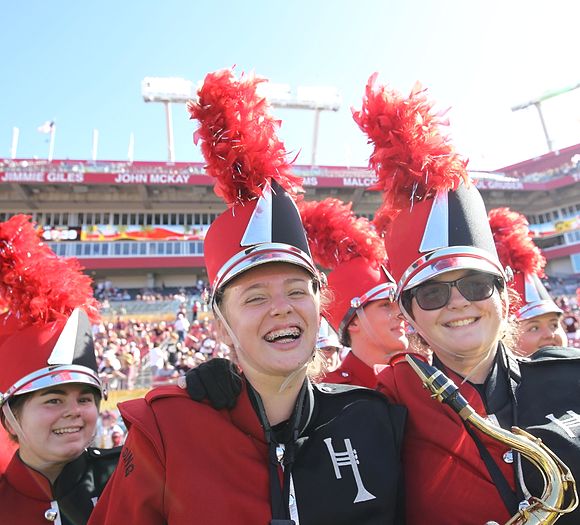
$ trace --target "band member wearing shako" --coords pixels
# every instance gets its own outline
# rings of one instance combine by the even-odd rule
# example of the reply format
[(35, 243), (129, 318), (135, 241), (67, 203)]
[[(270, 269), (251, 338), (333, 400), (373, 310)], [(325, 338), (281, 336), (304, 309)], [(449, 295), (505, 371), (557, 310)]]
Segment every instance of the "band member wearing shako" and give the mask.
[(358, 385), (373, 388), (377, 387), (374, 366), (387, 364), (391, 356), (406, 351), (408, 344), (405, 328), (398, 305), (394, 300), (396, 286), (385, 267), (387, 263), (384, 243), (368, 220), (363, 217), (357, 218), (352, 211), (351, 206), (332, 197), (319, 202), (301, 201), (299, 207), (315, 262), (320, 266), (332, 270), (328, 275), (328, 286), (333, 298), (326, 309), (327, 319), (338, 334), (342, 345), (350, 347), (350, 351), (337, 369), (326, 374), (322, 380), (326, 382)]
[(119, 457), (120, 449), (104, 450), (88, 448), (94, 437), (103, 387), (98, 377), (90, 320), (98, 319), (97, 304), (93, 297), (90, 279), (81, 272), (76, 260), (61, 260), (42, 242), (28, 217), (19, 215), (0, 225), (0, 298), (6, 309), (0, 319), (0, 398), (2, 425), (17, 445), (17, 450), (0, 479), (0, 524), (33, 525), (52, 522), (62, 525), (85, 525)]
[(192, 117), (201, 121), (195, 137), (201, 141), (208, 174), (217, 178), (216, 191), (230, 207), (214, 221), (207, 233), (204, 246), (208, 277), (213, 284), (210, 301), (223, 339), (233, 350), (242, 369), (240, 394), (232, 409), (216, 410), (208, 404), (191, 401), (186, 391), (177, 386), (157, 388), (143, 399), (119, 405), (129, 430), (121, 465), (95, 510), (91, 524), (153, 525), (186, 523), (255, 525), (266, 524), (334, 525), (402, 523), (399, 486), (400, 482), (399, 448), (404, 427), (404, 410), (388, 403), (378, 392), (348, 387), (314, 385), (307, 379), (307, 369), (313, 358), (320, 318), (321, 280), (310, 254), (299, 213), (291, 195), (300, 180), (292, 176), (283, 145), (275, 136), (276, 122), (267, 112), (267, 102), (255, 92), (259, 80), (251, 76), (237, 79), (229, 69), (208, 75), (198, 93), (198, 101), (187, 105)]
[(343, 345), (339, 342), (337, 334), (328, 323), (328, 322), (323, 316), (320, 321), (320, 325), (316, 344), (316, 348), (325, 362), (325, 366), (328, 371), (331, 371), (340, 366), (341, 360), (340, 352), (343, 352)]
[(542, 347), (551, 346), (567, 347), (567, 337), (561, 322), (563, 312), (552, 299), (540, 279), (544, 275), (545, 259), (540, 250), (534, 243), (527, 219), (519, 213), (506, 208), (490, 209), (489, 220), (500, 261), (504, 267), (509, 266), (515, 275), (510, 287), (516, 293), (516, 301), (512, 302), (512, 310), (519, 327), (518, 340), (514, 351), (520, 356), (530, 356)]
[[(391, 254), (391, 270), (398, 284), (398, 300), (402, 311), (421, 339), (433, 352), (433, 365), (451, 378), (478, 414), (508, 430), (514, 424), (541, 438), (580, 478), (580, 360), (578, 352), (551, 348), (548, 357), (537, 351), (534, 361), (516, 360), (510, 350), (506, 283), (508, 277), (497, 256), (484, 204), (475, 186), (469, 182), (466, 165), (440, 131), (441, 117), (434, 114), (423, 90), (416, 86), (408, 98), (386, 88), (370, 77), (362, 109), (353, 116), (375, 146), (370, 162), (385, 190), (384, 205), (394, 217), (385, 238), (387, 252)], [(479, 525), (491, 519), (503, 524), (529, 502), (530, 495), (542, 496), (544, 485), (539, 472), (507, 445), (465, 423), (455, 411), (433, 398), (406, 358), (387, 367), (378, 375), (379, 389), (393, 401), (407, 406), (409, 414), (403, 457), (407, 490), (407, 524), (453, 525)], [(558, 523), (579, 523), (579, 510), (562, 517)]]

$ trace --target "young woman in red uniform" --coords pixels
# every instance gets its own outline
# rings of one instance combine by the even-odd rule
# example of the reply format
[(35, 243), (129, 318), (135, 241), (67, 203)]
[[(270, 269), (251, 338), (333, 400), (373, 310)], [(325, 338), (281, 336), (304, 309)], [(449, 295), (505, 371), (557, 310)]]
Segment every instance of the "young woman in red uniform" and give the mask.
[(404, 409), (389, 404), (379, 393), (344, 387), (319, 387), (310, 382), (306, 372), (313, 359), (321, 311), (322, 282), (311, 257), (299, 213), (291, 196), (299, 181), (291, 175), (282, 144), (273, 133), (278, 123), (266, 113), (267, 102), (256, 94), (257, 78), (247, 77), (237, 80), (230, 70), (208, 75), (189, 111), (201, 124), (195, 138), (201, 140), (209, 174), (217, 178), (216, 191), (230, 206), (208, 229), (204, 244), (205, 258), (212, 291), (210, 302), (223, 338), (234, 351), (242, 371), (241, 376), (229, 375), (232, 383), (239, 379), (239, 398), (221, 411), (190, 399), (186, 391), (177, 387), (158, 388), (142, 399), (119, 405), (129, 429), (120, 467), (96, 508), (90, 524), (160, 525), (185, 523), (259, 525), (389, 524), (402, 523), (401, 508), (399, 451), (404, 423)]
[(375, 365), (386, 365), (393, 355), (406, 351), (408, 344), (405, 325), (398, 304), (394, 301), (396, 286), (386, 268), (388, 263), (383, 241), (367, 218), (354, 216), (351, 205), (334, 198), (329, 198), (321, 201), (300, 201), (299, 207), (315, 262), (320, 266), (331, 270), (328, 275), (328, 287), (333, 299), (326, 309), (327, 319), (338, 334), (342, 344), (350, 349), (340, 366), (324, 375), (321, 380), (328, 383), (349, 384), (372, 388), (376, 387)]
[(3, 427), (16, 449), (0, 478), (0, 524), (39, 525), (48, 521), (63, 525), (85, 525), (93, 508), (118, 460), (120, 450), (104, 451), (88, 448), (94, 437), (99, 405), (103, 392), (98, 376), (89, 317), (95, 318), (97, 311), (89, 278), (81, 274), (76, 262), (59, 259), (42, 241), (26, 216), (16, 216), (0, 226), (0, 299), (7, 311), (0, 317), (0, 417)]
[[(392, 218), (385, 240), (397, 286), (398, 304), (424, 346), (433, 352), (433, 364), (459, 385), (460, 391), (480, 415), (507, 429), (518, 424), (540, 438), (565, 461), (580, 479), (580, 354), (569, 349), (553, 348), (547, 353), (537, 352), (532, 360), (516, 360), (511, 352), (509, 306), (506, 286), (510, 273), (499, 262), (482, 198), (469, 180), (465, 164), (440, 132), (441, 118), (431, 111), (432, 105), (418, 86), (407, 99), (377, 83), (375, 75), (369, 81), (361, 112), (355, 112), (355, 120), (376, 146), (370, 160), (385, 191), (382, 213)], [(505, 523), (531, 496), (540, 496), (544, 487), (539, 473), (508, 446), (465, 424), (451, 408), (436, 401), (404, 359), (383, 370), (378, 377), (379, 387), (392, 401), (407, 406), (409, 413), (403, 457), (407, 492), (407, 523), (414, 525), (480, 525), (490, 520)], [(560, 518), (559, 523), (578, 523), (579, 510)]]

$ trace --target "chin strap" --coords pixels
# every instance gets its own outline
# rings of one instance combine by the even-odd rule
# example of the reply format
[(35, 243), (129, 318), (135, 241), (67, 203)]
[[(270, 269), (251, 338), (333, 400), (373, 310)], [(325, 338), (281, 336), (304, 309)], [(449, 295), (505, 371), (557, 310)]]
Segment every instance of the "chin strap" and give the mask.
[(10, 425), (17, 436), (19, 445), (23, 443), (28, 443), (26, 436), (22, 428), (17, 420), (14, 415), (10, 407), (8, 402), (5, 402), (2, 407), (2, 410), (6, 420)]
[(229, 325), (221, 311), (217, 303), (218, 302), (214, 302), (213, 307), (214, 312), (220, 321), (223, 325), (231, 340), (235, 351), (237, 352), (241, 352), (241, 346), (237, 337)]
[(364, 307), (358, 307), (355, 312), (358, 319), (362, 328), (367, 334), (368, 336), (377, 347), (384, 351), (385, 357), (400, 352), (397, 350), (394, 351), (387, 348), (378, 335), (369, 321), (364, 311)]

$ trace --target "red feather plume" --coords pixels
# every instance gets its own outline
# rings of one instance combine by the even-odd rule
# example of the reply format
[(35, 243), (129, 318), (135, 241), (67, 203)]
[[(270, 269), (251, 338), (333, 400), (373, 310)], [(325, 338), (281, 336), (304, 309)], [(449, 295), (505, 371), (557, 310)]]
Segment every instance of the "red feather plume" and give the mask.
[(399, 211), (392, 208), (388, 206), (380, 206), (376, 211), (372, 223), (374, 227), (380, 236), (383, 237), (391, 226), (392, 223)]
[(374, 229), (371, 223), (364, 217), (357, 218), (352, 211), (352, 203), (346, 204), (337, 199), (329, 198), (321, 201), (299, 201), (298, 206), (314, 260), (321, 266), (332, 270), (339, 264), (357, 257), (364, 257), (372, 266), (377, 266), (385, 261), (386, 254), (383, 242)]
[(489, 211), (488, 217), (499, 258), (503, 266), (510, 266), (512, 270), (527, 274), (536, 274), (543, 278), (546, 261), (541, 251), (534, 243), (527, 219), (523, 215), (508, 208), (497, 208)]
[(374, 73), (368, 80), (361, 111), (353, 111), (353, 118), (360, 128), (368, 137), (368, 141), (375, 146), (369, 161), (369, 167), (374, 170), (378, 178), (378, 182), (375, 188), (384, 192), (384, 205), (398, 210), (412, 206), (413, 202), (433, 196), (439, 190), (455, 190), (461, 182), (469, 183), (469, 178), (466, 169), (467, 161), (461, 158), (441, 131), (441, 127), (449, 123), (443, 118), (444, 113), (437, 114), (432, 111), (434, 104), (428, 100), (425, 90), (417, 83), (407, 98), (377, 82), (378, 73)]
[(287, 160), (284, 144), (275, 136), (281, 122), (269, 116), (267, 100), (258, 94), (256, 88), (264, 80), (253, 76), (242, 76), (238, 81), (231, 70), (221, 70), (207, 75), (202, 86), (198, 91), (198, 101), (188, 101), (187, 108), (192, 119), (197, 119), (201, 125), (194, 134), (195, 145), (201, 140), (201, 149), (207, 163), (206, 170), (208, 174), (216, 179), (215, 193), (231, 206), (260, 197), (265, 186), (273, 178), (292, 195), (302, 190), (302, 179), (291, 174), (290, 164)]
[(76, 307), (82, 307), (94, 323), (98, 320), (98, 302), (94, 299), (90, 278), (82, 273), (80, 265), (76, 259), (60, 259), (46, 244), (42, 242), (29, 217), (24, 215), (17, 215), (0, 225), (0, 302), (8, 311), (7, 315), (16, 320), (16, 328), (38, 323), (48, 323), (63, 317), (68, 317)]

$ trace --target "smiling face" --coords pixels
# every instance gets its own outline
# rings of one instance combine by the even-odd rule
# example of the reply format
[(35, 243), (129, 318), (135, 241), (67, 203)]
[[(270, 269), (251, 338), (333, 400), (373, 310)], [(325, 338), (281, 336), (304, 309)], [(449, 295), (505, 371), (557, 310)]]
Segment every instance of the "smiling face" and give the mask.
[(24, 434), (25, 439), (19, 438), (19, 455), (26, 464), (43, 473), (50, 479), (54, 479), (53, 473), (61, 470), (64, 465), (79, 456), (90, 443), (94, 436), (98, 414), (95, 390), (85, 385), (74, 383), (45, 388), (30, 394), (16, 413), (16, 418)]
[(567, 346), (567, 340), (566, 334), (560, 322), (560, 315), (556, 313), (547, 313), (526, 320), (520, 321), (520, 335), (518, 341), (518, 354), (525, 356), (529, 356), (541, 348), (547, 346)]
[[(317, 338), (320, 319), (320, 299), (310, 274), (297, 266), (283, 263), (273, 263), (259, 266), (246, 272), (227, 285), (220, 307), (226, 320), (242, 348), (236, 348), (241, 367), (250, 381), (258, 375), (283, 379), (309, 362), (313, 354)], [(224, 341), (231, 346), (233, 342), (220, 322), (220, 328)]]
[[(411, 302), (415, 328), (427, 341), (434, 352), (445, 362), (447, 356), (454, 356), (476, 362), (490, 353), (494, 353), (501, 334), (503, 304), (500, 294), (496, 288), (491, 297), (480, 301), (470, 301), (464, 298), (456, 287), (452, 287), (448, 304), (441, 308), (427, 311), (420, 308), (415, 298)], [(458, 270), (443, 274), (431, 280), (437, 281), (453, 281), (473, 272), (468, 270)]]
[(405, 322), (401, 317), (401, 313), (398, 304), (387, 299), (368, 302), (364, 307), (364, 316), (368, 322), (361, 322), (361, 318), (355, 317), (348, 326), (353, 353), (364, 362), (370, 365), (385, 363), (387, 358), (391, 354), (404, 351), (409, 347), (405, 329)]

